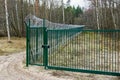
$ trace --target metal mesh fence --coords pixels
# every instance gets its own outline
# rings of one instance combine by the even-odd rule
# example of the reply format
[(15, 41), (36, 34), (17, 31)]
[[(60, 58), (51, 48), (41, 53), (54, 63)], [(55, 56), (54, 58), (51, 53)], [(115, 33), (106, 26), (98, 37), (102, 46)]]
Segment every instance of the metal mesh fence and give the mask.
[[(120, 76), (120, 39), (119, 34), (120, 36), (120, 30), (85, 30), (83, 25), (78, 26), (74, 25), (67, 25), (48, 22), (52, 24), (48, 26), (48, 23), (44, 23), (48, 20), (42, 20), (42, 24), (38, 26), (38, 25), (30, 23), (31, 21), (30, 19), (29, 24), (27, 24), (27, 60), (28, 64), (40, 65), (44, 66), (49, 69), (55, 69), (73, 71), (77, 71), (90, 73), (103, 74), (112, 75), (116, 75)], [(46, 26), (47, 24), (47, 28)]]
[[(60, 45), (62, 46), (67, 41), (63, 38), (65, 38), (69, 39), (74, 37), (74, 36), (80, 32), (81, 32), (81, 29), (85, 26), (83, 25), (79, 26), (77, 25), (73, 25), (63, 24), (53, 23), (47, 20), (44, 20), (36, 17), (36, 16), (29, 14), (31, 15), (28, 15), (25, 19), (25, 20), (28, 30), (27, 32), (29, 40), (29, 49), (30, 53), (29, 51), (30, 56), (29, 54), (30, 59), (29, 60), (30, 64), (36, 64), (45, 65), (43, 64), (44, 60), (43, 61), (44, 54), (43, 56), (44, 50), (43, 52), (42, 45), (43, 47), (45, 40), (44, 42), (44, 37), (47, 37), (48, 38), (48, 42), (47, 40), (49, 46), (50, 46), (49, 50), (52, 51), (56, 51), (57, 47)], [(44, 28), (46, 28), (47, 34), (49, 36), (44, 36)], [(69, 32), (69, 34), (67, 35), (64, 34), (67, 32)], [(72, 32), (73, 29), (76, 32)]]
[[(48, 52), (53, 54), (49, 54), (48, 57), (49, 64), (47, 65), (54, 67), (68, 68), (75, 69), (91, 70), (96, 71), (111, 72), (120, 73), (120, 47), (119, 42), (120, 44), (119, 37), (119, 31), (109, 31), (100, 30), (102, 31), (88, 30), (82, 30), (82, 32), (77, 34), (75, 34), (74, 38), (70, 38), (69, 40), (66, 36), (63, 38), (64, 42), (65, 40), (64, 45), (59, 44), (55, 51), (48, 50), (50, 51)], [(72, 32), (65, 31), (64, 35), (68, 35), (73, 32), (73, 33), (77, 31), (75, 30), (70, 31)], [(61, 33), (57, 33), (58, 36)], [(55, 43), (56, 42), (52, 43), (55, 44)]]

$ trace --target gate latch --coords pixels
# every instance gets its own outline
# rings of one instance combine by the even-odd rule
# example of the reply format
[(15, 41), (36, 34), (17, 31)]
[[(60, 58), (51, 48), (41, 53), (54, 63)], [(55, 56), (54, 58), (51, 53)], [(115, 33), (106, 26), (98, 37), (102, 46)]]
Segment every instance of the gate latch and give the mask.
[(50, 48), (50, 46), (48, 45), (42, 45), (42, 48)]

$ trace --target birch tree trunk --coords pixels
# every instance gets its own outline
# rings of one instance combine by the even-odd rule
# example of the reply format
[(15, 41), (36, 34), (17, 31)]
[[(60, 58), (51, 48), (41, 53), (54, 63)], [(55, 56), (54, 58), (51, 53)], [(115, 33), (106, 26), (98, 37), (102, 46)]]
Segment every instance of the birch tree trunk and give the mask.
[(8, 11), (7, 4), (7, 0), (5, 0), (5, 8), (6, 20), (6, 26), (8, 39), (8, 42), (10, 42), (10, 32), (8, 19)]
[[(33, 14), (35, 15), (36, 14), (35, 11), (35, 4), (33, 4)], [(33, 0), (33, 3), (35, 3), (35, 0)]]
[(21, 36), (23, 35), (20, 33), (20, 25), (19, 20), (20, 22), (18, 14), (18, 5), (16, 0), (16, 7), (15, 5), (16, 10), (17, 22), (18, 29), (19, 33), (18, 31), (20, 37)]
[(35, 0), (35, 15), (38, 16), (39, 16), (39, 0)]
[(65, 23), (65, 17), (64, 6), (63, 0), (62, 1), (62, 6), (63, 18), (63, 23)]
[(51, 0), (50, 5), (50, 12), (49, 16), (50, 14), (49, 20), (51, 21), (52, 16), (51, 18), (52, 14), (53, 4), (53, 0)]
[(114, 3), (110, 2), (110, 6), (112, 6), (110, 8), (112, 16), (112, 18), (115, 29), (117, 29), (117, 25), (115, 20), (114, 9), (113, 11), (114, 7)]
[(22, 0), (20, 0), (21, 6), (21, 11), (20, 9), (21, 13), (21, 29), (22, 35), (23, 37), (24, 31), (24, 1)]
[(99, 18), (99, 9), (98, 0), (95, 1), (96, 7), (96, 13), (97, 21), (97, 25), (98, 31), (100, 29)]

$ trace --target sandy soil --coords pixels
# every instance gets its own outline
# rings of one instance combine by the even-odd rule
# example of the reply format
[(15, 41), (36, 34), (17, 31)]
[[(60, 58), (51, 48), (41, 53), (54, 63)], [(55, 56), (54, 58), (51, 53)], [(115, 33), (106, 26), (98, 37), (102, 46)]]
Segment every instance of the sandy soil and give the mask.
[(41, 67), (37, 66), (30, 66), (27, 68), (26, 69), (24, 61), (25, 59), (25, 52), (21, 52), (21, 53), (14, 54), (6, 56), (0, 56), (0, 80), (120, 80), (120, 78), (119, 77), (107, 76), (99, 75), (89, 74), (81, 73), (71, 72), (63, 71), (49, 70), (45, 70)]

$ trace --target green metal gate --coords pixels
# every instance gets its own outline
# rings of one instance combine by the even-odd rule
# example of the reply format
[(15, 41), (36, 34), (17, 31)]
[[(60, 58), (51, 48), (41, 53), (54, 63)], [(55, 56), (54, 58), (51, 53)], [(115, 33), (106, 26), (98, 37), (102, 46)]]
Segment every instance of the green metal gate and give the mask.
[(90, 30), (82, 29), (85, 27), (78, 27), (67, 29), (47, 29), (45, 26), (45, 21), (43, 21), (43, 27), (30, 27), (30, 23), (29, 26), (28, 24), (26, 29), (27, 39), (27, 46), (26, 50), (27, 52), (26, 61), (26, 65), (32, 65), (45, 66), (45, 69), (50, 69), (63, 70), (72, 71), (89, 73), (100, 74), (118, 76), (120, 76), (120, 30)]

